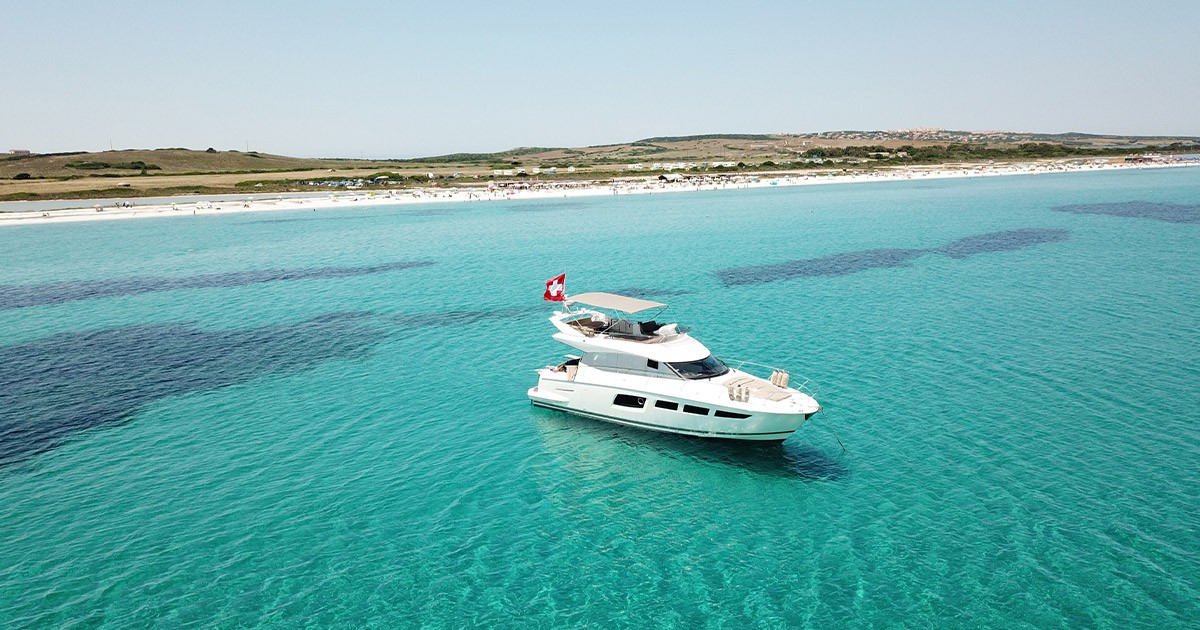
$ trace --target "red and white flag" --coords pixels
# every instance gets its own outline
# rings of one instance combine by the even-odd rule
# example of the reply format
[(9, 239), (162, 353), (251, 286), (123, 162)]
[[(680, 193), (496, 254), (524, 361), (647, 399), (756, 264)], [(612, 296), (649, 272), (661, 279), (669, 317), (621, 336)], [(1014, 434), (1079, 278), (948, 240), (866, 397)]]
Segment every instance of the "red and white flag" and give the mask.
[(554, 301), (559, 302), (564, 301), (565, 295), (565, 273), (557, 276), (546, 281), (546, 289), (544, 295), (544, 301)]

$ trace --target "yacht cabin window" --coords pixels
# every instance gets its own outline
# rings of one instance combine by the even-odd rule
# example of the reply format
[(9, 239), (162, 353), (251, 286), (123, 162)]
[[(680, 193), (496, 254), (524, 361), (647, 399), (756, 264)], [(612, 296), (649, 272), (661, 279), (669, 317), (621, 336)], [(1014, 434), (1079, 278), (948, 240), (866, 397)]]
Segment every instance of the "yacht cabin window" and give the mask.
[(646, 376), (650, 376), (670, 378), (678, 378), (677, 374), (660, 362), (629, 354), (609, 352), (588, 352), (583, 358), (582, 362), (588, 366), (608, 371)]
[(688, 379), (705, 379), (723, 375), (729, 372), (730, 368), (714, 356), (711, 355), (699, 361), (667, 363), (671, 368), (683, 378)]
[(624, 394), (616, 394), (613, 404), (617, 406), (636, 408), (644, 408), (647, 398)]

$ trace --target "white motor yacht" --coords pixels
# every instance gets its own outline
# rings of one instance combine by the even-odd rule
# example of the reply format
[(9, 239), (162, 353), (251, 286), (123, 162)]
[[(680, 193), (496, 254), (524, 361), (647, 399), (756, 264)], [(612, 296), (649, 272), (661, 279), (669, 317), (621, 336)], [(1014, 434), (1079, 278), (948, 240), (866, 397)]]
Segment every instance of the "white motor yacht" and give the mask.
[[(808, 380), (797, 384), (786, 371), (744, 362), (723, 362), (679, 325), (632, 318), (635, 314), (668, 307), (662, 303), (607, 293), (593, 292), (565, 298), (562, 309), (549, 318), (557, 330), (552, 338), (580, 351), (561, 364), (538, 369), (539, 382), (527, 392), (533, 405), (626, 425), (665, 432), (726, 439), (783, 441), (820, 409)], [(743, 370), (750, 365), (771, 376), (764, 378)], [(627, 314), (629, 318), (610, 315), (595, 308)]]

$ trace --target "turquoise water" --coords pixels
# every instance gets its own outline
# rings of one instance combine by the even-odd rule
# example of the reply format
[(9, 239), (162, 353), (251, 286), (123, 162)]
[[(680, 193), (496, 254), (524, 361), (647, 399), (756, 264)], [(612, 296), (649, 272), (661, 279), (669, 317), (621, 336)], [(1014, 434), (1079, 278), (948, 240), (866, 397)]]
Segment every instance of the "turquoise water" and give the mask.
[[(9, 627), (753, 627), (1195, 627), (1200, 618), (1200, 235), (1200, 169), (1174, 169), (554, 200), (136, 220), (5, 228), (0, 236), (0, 626)], [(720, 356), (784, 365), (819, 382), (826, 411), (781, 445), (730, 444), (631, 430), (532, 408), (524, 395), (539, 368), (569, 351), (551, 340), (541, 282), (564, 271), (569, 291), (610, 290), (660, 299)]]

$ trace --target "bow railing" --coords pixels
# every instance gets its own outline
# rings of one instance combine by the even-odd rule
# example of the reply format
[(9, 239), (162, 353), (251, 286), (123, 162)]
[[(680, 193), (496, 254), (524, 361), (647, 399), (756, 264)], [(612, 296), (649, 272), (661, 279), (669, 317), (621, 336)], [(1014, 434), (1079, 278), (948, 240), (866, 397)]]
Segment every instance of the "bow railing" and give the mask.
[[(793, 389), (803, 393), (813, 398), (817, 398), (819, 393), (819, 385), (807, 377), (776, 367), (743, 360), (722, 360), (729, 367), (769, 381), (776, 386)], [(745, 369), (748, 365), (751, 369)], [(763, 374), (770, 374), (764, 377)]]

